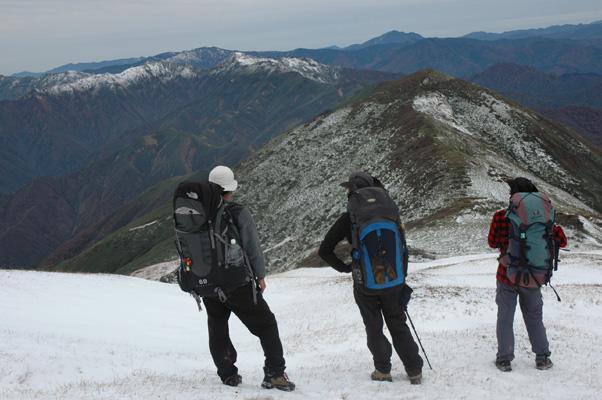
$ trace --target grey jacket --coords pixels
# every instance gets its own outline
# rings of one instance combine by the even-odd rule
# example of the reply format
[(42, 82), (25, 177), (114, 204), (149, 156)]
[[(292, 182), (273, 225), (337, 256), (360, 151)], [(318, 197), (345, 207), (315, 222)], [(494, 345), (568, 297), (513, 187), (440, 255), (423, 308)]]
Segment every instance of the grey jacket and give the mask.
[(231, 213), (239, 231), (242, 246), (249, 259), (252, 268), (255, 274), (258, 279), (262, 279), (266, 276), (265, 261), (263, 253), (261, 248), (256, 226), (255, 222), (248, 208), (237, 203), (229, 203), (231, 206)]

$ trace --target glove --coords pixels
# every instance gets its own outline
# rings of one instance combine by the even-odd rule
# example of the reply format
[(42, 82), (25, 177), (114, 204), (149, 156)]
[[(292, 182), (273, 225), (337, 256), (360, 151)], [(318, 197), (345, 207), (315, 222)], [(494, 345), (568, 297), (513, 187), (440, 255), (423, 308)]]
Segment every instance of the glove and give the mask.
[(410, 301), (413, 290), (409, 285), (405, 284), (404, 284), (402, 289), (401, 294), (400, 302), (404, 309), (405, 310), (406, 310), (409, 302)]

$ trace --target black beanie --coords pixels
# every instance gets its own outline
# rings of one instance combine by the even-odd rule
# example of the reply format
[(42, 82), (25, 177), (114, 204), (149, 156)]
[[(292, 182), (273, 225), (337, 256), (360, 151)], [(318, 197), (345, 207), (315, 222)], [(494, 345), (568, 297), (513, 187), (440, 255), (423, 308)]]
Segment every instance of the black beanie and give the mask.
[(507, 182), (510, 187), (510, 194), (512, 195), (516, 193), (523, 192), (538, 192), (537, 188), (529, 179), (522, 177), (518, 177), (508, 181)]

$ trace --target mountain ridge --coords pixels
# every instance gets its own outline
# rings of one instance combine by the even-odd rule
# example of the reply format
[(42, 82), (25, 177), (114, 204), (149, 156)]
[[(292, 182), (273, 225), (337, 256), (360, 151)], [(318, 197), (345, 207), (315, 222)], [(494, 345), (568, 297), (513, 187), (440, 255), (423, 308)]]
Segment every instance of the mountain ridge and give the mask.
[(470, 81), (492, 89), (511, 98), (529, 107), (539, 109), (569, 106), (576, 106), (597, 108), (602, 107), (602, 74), (591, 73), (549, 74), (544, 73), (532, 67), (511, 63), (495, 64), (480, 73), (470, 78)]
[(589, 23), (554, 25), (542, 28), (514, 30), (497, 33), (484, 32), (482, 31), (469, 33), (463, 36), (463, 37), (481, 40), (489, 40), (512, 39), (531, 37), (547, 37), (563, 39), (602, 39), (602, 19)]
[(392, 30), (381, 35), (368, 40), (360, 44), (354, 44), (339, 49), (350, 51), (358, 50), (376, 45), (387, 44), (409, 44), (414, 43), (420, 40), (424, 39), (424, 37), (416, 33), (412, 32), (401, 32), (396, 30)]
[[(212, 46), (187, 50), (166, 52), (144, 57), (137, 57), (91, 62), (68, 63), (43, 72), (23, 72), (12, 74), (11, 77), (37, 77), (44, 74), (72, 71), (87, 72), (105, 72), (118, 73), (129, 67), (139, 65), (148, 61), (154, 61), (169, 60), (175, 63), (182, 62), (192, 62), (197, 67), (212, 68), (236, 50), (227, 50)], [(602, 20), (589, 23), (555, 25), (541, 28), (505, 31), (501, 33), (477, 32), (471, 32), (458, 38), (465, 38), (489, 41), (509, 38), (514, 39), (541, 37), (578, 40), (583, 39), (597, 39), (601, 42), (590, 42), (596, 45), (602, 45)], [(389, 44), (411, 44), (426, 38), (414, 32), (404, 32), (392, 30), (370, 39), (362, 43), (349, 45), (345, 47), (333, 46), (314, 50), (357, 50), (376, 45)], [(586, 34), (590, 31), (594, 31), (594, 36)], [(580, 31), (586, 32), (584, 37), (583, 33), (579, 36)], [(428, 37), (433, 40), (437, 37)], [(209, 53), (200, 57), (204, 53)]]
[[(602, 152), (590, 147), (574, 134), (490, 90), (432, 71), (423, 71), (397, 81), (383, 83), (359, 98), (273, 139), (235, 169), (241, 188), (236, 200), (248, 205), (253, 211), (271, 271), (285, 270), (298, 266), (319, 264), (315, 251), (330, 223), (344, 210), (345, 193), (338, 185), (351, 170), (366, 169), (383, 181), (402, 211), (402, 218), (408, 230), (413, 257), (436, 257), (470, 253), (481, 247), (491, 212), (506, 205), (508, 193), (504, 178), (518, 175), (527, 176), (552, 197), (566, 231), (582, 238), (575, 246), (595, 246), (594, 238), (601, 238), (602, 187), (595, 174), (602, 164)], [(78, 255), (57, 265), (53, 269), (75, 271), (86, 265), (94, 266), (93, 271), (129, 273), (143, 266), (175, 257), (167, 204), (152, 215), (140, 217), (131, 225), (153, 227), (137, 230), (135, 236), (125, 228), (116, 231)], [(115, 246), (128, 248), (128, 261), (103, 263)]]
[[(120, 120), (124, 119), (122, 109), (141, 111), (134, 114), (139, 119), (128, 118), (129, 125), (117, 130), (103, 130), (104, 136), (90, 135), (94, 141), (88, 141), (77, 129), (67, 138), (56, 136), (59, 148), (62, 140), (78, 141), (86, 152), (71, 172), (58, 177), (39, 177), (4, 198), (0, 213), (0, 251), (3, 265), (34, 266), (48, 257), (56, 261), (78, 249), (82, 250), (95, 241), (128, 222), (124, 216), (107, 222), (101, 227), (102, 235), (88, 234), (86, 228), (116, 213), (131, 215), (128, 210), (136, 194), (163, 180), (211, 167), (214, 163), (228, 161), (235, 164), (275, 135), (287, 130), (344, 101), (366, 87), (392, 77), (388, 74), (366, 71), (355, 71), (324, 66), (316, 66), (316, 62), (271, 60), (267, 62), (268, 68), (262, 67), (266, 60), (260, 59), (252, 62), (245, 56), (246, 65), (240, 65), (240, 59), (228, 61), (212, 71), (193, 70), (186, 66), (175, 66), (195, 73), (175, 79), (170, 75), (164, 80), (163, 69), (159, 69), (153, 85), (140, 88), (141, 80), (138, 75), (123, 89), (122, 103), (113, 103), (115, 89), (122, 91), (112, 79), (99, 85), (77, 85), (50, 91), (48, 95), (38, 93), (36, 99), (42, 105), (47, 101), (56, 106), (75, 103), (95, 110), (96, 115), (105, 115), (105, 104), (118, 111), (111, 116)], [(46, 243), (24, 257), (18, 256), (32, 241), (39, 240)], [(37, 198), (35, 194), (38, 185), (55, 194), (49, 199)], [(28, 114), (32, 108), (26, 107), (22, 110), (28, 116), (29, 124), (46, 125), (45, 116), (38, 122)], [(79, 154), (62, 151), (56, 161), (63, 165), (68, 158)], [(70, 114), (52, 113), (58, 121), (71, 118)], [(100, 127), (113, 127), (113, 120), (99, 120)], [(88, 116), (84, 115), (78, 121), (84, 126), (91, 124)], [(49, 241), (43, 235), (54, 227), (56, 232)], [(39, 167), (47, 174), (51, 171), (49, 163)], [(2, 106), (14, 104), (0, 102), (0, 123), (2, 119)], [(6, 164), (15, 167), (15, 161), (7, 157)], [(328, 72), (327, 79), (319, 74), (324, 71)], [(103, 76), (93, 75), (95, 83)], [(145, 71), (143, 67), (134, 67), (136, 71)], [(70, 205), (54, 210), (62, 204)], [(163, 92), (164, 99), (156, 97)], [(9, 125), (18, 126), (18, 120)]]
[(359, 69), (370, 69), (408, 74), (413, 73), (421, 69), (430, 68), (458, 77), (470, 77), (495, 64), (502, 63), (519, 63), (531, 66), (548, 73), (556, 73), (589, 72), (602, 73), (602, 54), (598, 48), (588, 44), (567, 40), (559, 40), (537, 37), (512, 40), (486, 41), (464, 38), (426, 38), (411, 44), (381, 44), (353, 51), (326, 49), (299, 49), (281, 52), (247, 52), (253, 55), (277, 58), (282, 57), (304, 57), (311, 58), (321, 63)]

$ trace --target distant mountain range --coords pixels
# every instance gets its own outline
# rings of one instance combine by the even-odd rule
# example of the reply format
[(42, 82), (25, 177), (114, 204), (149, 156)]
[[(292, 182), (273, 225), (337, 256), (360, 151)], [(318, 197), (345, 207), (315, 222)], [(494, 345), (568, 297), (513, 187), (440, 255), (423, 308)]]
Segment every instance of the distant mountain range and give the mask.
[(570, 105), (586, 107), (602, 108), (602, 74), (592, 73), (573, 73), (558, 75), (548, 74), (529, 66), (514, 64), (497, 64), (470, 78), (471, 81), (499, 92), (529, 107), (540, 109), (544, 108), (561, 107)]
[(0, 191), (7, 192), (15, 190), (35, 177), (46, 175), (60, 175), (72, 172), (104, 154), (108, 154), (128, 144), (129, 139), (142, 133), (136, 133), (136, 129), (158, 123), (163, 118), (189, 104), (199, 97), (199, 86), (203, 80), (203, 75), (189, 67), (158, 63), (149, 63), (115, 75), (78, 75), (78, 79), (60, 80), (57, 84), (32, 92), (18, 100), (0, 102), (0, 168), (8, 173), (0, 175)]
[[(599, 169), (602, 117), (602, 54), (591, 32), (602, 24), (563, 27), (564, 37), (548, 37), (551, 31), (516, 39), (424, 38), (414, 33), (392, 32), (347, 48), (301, 49), (285, 52), (238, 52), (211, 47), (96, 63), (71, 64), (37, 77), (0, 77), (0, 266), (36, 267), (43, 266), (69, 270), (80, 269), (84, 260), (87, 270), (128, 272), (173, 255), (168, 200), (176, 182), (186, 176), (201, 177), (216, 163), (238, 164), (242, 180), (256, 186), (243, 192), (244, 200), (263, 210), (271, 209), (260, 194), (259, 162), (277, 165), (283, 176), (271, 178), (286, 195), (266, 191), (284, 202), (274, 215), (284, 216), (285, 207), (298, 207), (306, 189), (316, 196), (331, 197), (297, 177), (283, 164), (286, 159), (304, 171), (337, 169), (317, 156), (339, 160), (319, 143), (330, 143), (349, 157), (338, 169), (357, 167), (362, 163), (411, 191), (413, 198), (434, 198), (428, 209), (397, 196), (408, 211), (404, 215), (426, 254), (437, 254), (428, 237), (438, 235), (436, 221), (473, 206), (476, 211), (490, 210), (493, 204), (474, 200), (490, 196), (475, 189), (481, 181), (497, 196), (501, 174), (528, 174), (552, 191), (575, 227), (588, 237), (583, 220), (600, 211)], [(291, 253), (280, 253), (280, 243), (307, 235), (295, 249), (310, 255), (316, 236), (304, 230), (289, 235), (288, 227), (280, 225), (272, 235), (266, 228), (271, 216), (260, 216), (272, 264), (292, 265)], [(382, 166), (365, 153), (373, 145), (356, 136), (362, 129), (376, 142), (384, 135), (395, 151), (383, 151)], [(317, 232), (324, 227), (313, 219), (332, 217), (319, 211), (307, 219)], [(286, 137), (297, 137), (300, 156), (312, 161), (305, 165)], [(476, 85), (422, 68), (434, 68), (481, 85)], [(347, 132), (359, 144), (349, 145), (337, 135)], [(561, 175), (551, 175), (530, 159), (536, 159)], [(335, 175), (314, 175), (319, 182), (329, 182)], [(436, 191), (448, 188), (451, 204)], [(502, 154), (491, 156), (494, 147), (503, 146)], [(581, 140), (568, 126), (590, 140)], [(287, 151), (282, 157), (270, 152)], [(414, 75), (397, 81), (403, 74)], [(290, 223), (304, 225), (294, 218)]]
[(572, 128), (600, 148), (602, 148), (602, 108), (598, 108), (571, 106), (567, 106), (553, 109), (545, 109), (540, 112), (552, 120)]
[(231, 50), (226, 50), (215, 47), (204, 47), (180, 52), (167, 52), (147, 57), (139, 57), (93, 62), (71, 63), (63, 65), (41, 73), (23, 72), (11, 75), (14, 78), (36, 78), (46, 74), (56, 74), (70, 71), (75, 72), (83, 72), (96, 74), (107, 73), (115, 74), (123, 71), (129, 68), (142, 65), (148, 62), (157, 61), (167, 61), (176, 64), (186, 64), (203, 69), (209, 69), (224, 61), (235, 52)]
[(368, 69), (409, 74), (424, 68), (432, 68), (457, 77), (470, 77), (496, 64), (503, 63), (516, 63), (530, 66), (548, 73), (560, 74), (571, 73), (602, 73), (602, 52), (599, 48), (583, 42), (568, 40), (559, 40), (535, 37), (531, 38), (512, 40), (486, 41), (462, 38), (438, 39), (425, 39), (412, 43), (379, 44), (353, 51), (330, 49), (299, 49), (283, 52), (259, 52), (250, 54), (272, 57), (304, 57), (314, 59), (321, 63), (359, 69)]
[[(83, 234), (89, 240), (98, 239), (107, 228), (104, 219), (127, 205), (130, 200), (157, 182), (208, 168), (219, 162), (235, 165), (274, 136), (293, 127), (334, 106), (373, 84), (396, 76), (378, 72), (350, 70), (322, 65), (311, 60), (257, 58), (237, 53), (218, 67), (206, 71), (164, 62), (153, 62), (115, 74), (84, 75), (80, 80), (59, 84), (18, 100), (0, 102), (0, 166), (9, 173), (0, 177), (0, 188), (5, 192), (17, 190), (0, 202), (0, 251), (3, 265), (34, 266), (68, 240), (89, 243), (77, 235)], [(105, 227), (90, 237), (86, 230), (100, 221)], [(32, 241), (40, 244), (26, 252)]]
[(425, 38), (418, 34), (413, 32), (407, 33), (393, 30), (386, 33), (382, 35), (369, 40), (360, 44), (355, 44), (342, 48), (342, 50), (353, 51), (362, 49), (373, 46), (387, 44), (413, 44)]
[(543, 37), (555, 39), (590, 40), (602, 40), (602, 21), (597, 21), (587, 24), (573, 24), (557, 25), (544, 28), (532, 29), (516, 30), (499, 33), (477, 32), (473, 32), (463, 36), (471, 39), (486, 40), (517, 39), (536, 37)]
[[(384, 182), (399, 206), (407, 228), (413, 256), (434, 256), (470, 253), (483, 247), (483, 231), (494, 209), (506, 206), (508, 193), (504, 177), (520, 175), (533, 179), (539, 188), (550, 195), (561, 214), (559, 218), (575, 240), (574, 247), (601, 236), (602, 184), (597, 173), (602, 167), (602, 151), (591, 147), (577, 136), (529, 110), (508, 102), (489, 90), (433, 71), (423, 71), (406, 78), (382, 84), (353, 101), (279, 136), (241, 164), (236, 171), (242, 187), (238, 199), (251, 207), (257, 220), (270, 271), (320, 264), (316, 256), (316, 249), (329, 226), (345, 208), (345, 192), (337, 185), (353, 170), (362, 169), (370, 171)], [(56, 270), (129, 273), (136, 269), (175, 257), (170, 209), (167, 201), (163, 206), (121, 228), (74, 257), (52, 267)]]
[(528, 107), (538, 110), (552, 120), (571, 127), (595, 144), (602, 147), (602, 92), (602, 74), (593, 73), (553, 75), (544, 73), (531, 67), (514, 64), (497, 64), (471, 78), (471, 81), (494, 90)]
[[(185, 61), (195, 63), (198, 68), (212, 68), (227, 58), (233, 51), (210, 47), (203, 47), (194, 50), (179, 52), (168, 52), (146, 57), (137, 57), (96, 62), (70, 63), (52, 69), (42, 73), (23, 72), (12, 75), (14, 77), (36, 77), (48, 73), (59, 73), (68, 71), (102, 73), (106, 72), (117, 73), (133, 66), (141, 65), (149, 61), (159, 61), (168, 60), (175, 63)], [(583, 41), (588, 45), (602, 45), (602, 20), (586, 24), (569, 24), (544, 28), (509, 31), (501, 33), (475, 32), (463, 36), (462, 38), (489, 41), (508, 39), (512, 40), (517, 39), (540, 38)], [(322, 49), (316, 49), (326, 51), (331, 50), (354, 51), (382, 45), (410, 45), (427, 38), (413, 32), (406, 33), (394, 30), (359, 44), (354, 44), (346, 47), (332, 46)], [(311, 51), (311, 49), (297, 49), (286, 53), (290, 55), (296, 52)], [(418, 66), (413, 71), (401, 70), (394, 72), (413, 72), (426, 66)], [(330, 63), (326, 60), (314, 57), (309, 57), (325, 63)], [(344, 66), (352, 67), (351, 63)], [(519, 63), (526, 64), (519, 59)], [(466, 74), (461, 74), (457, 76), (466, 76)]]
[[(513, 63), (527, 65), (547, 73), (559, 74), (574, 73), (595, 73), (602, 74), (602, 50), (588, 43), (569, 40), (560, 40), (541, 38), (532, 38), (512, 40), (486, 41), (462, 38), (432, 39), (408, 40), (404, 42), (380, 42), (370, 45), (359, 45), (354, 50), (344, 49), (299, 49), (282, 52), (246, 52), (257, 57), (279, 58), (287, 57), (312, 59), (324, 64), (356, 69), (367, 69), (387, 72), (409, 74), (424, 68), (432, 68), (459, 77), (471, 77), (496, 64), (503, 63)], [(233, 51), (214, 48), (201, 48), (187, 52), (177, 53), (163, 60), (178, 65), (187, 65), (199, 69), (207, 69), (215, 67), (232, 55)], [(0, 77), (0, 99), (14, 99), (38, 87), (45, 88), (45, 77), (31, 78)], [(133, 66), (143, 65), (158, 60), (150, 59), (131, 65), (116, 65), (86, 72), (89, 74), (120, 73)]]

